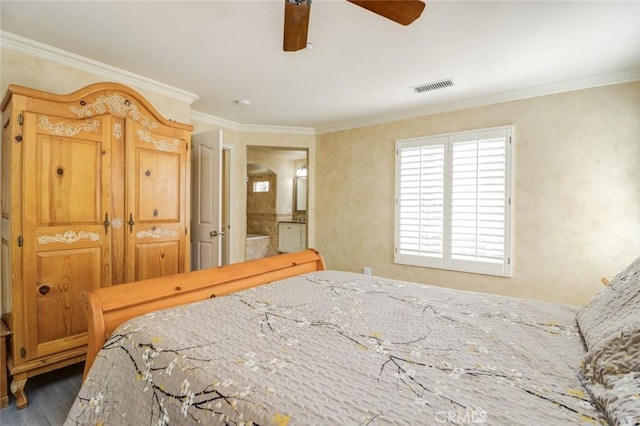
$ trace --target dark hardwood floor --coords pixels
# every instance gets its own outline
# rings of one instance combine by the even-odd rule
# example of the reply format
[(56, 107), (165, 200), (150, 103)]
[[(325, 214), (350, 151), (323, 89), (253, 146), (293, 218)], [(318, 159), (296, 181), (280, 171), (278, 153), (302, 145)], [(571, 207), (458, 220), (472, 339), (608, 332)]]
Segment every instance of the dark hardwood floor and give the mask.
[(0, 411), (0, 425), (17, 425), (34, 426), (47, 425), (58, 426), (63, 424), (80, 388), (84, 363), (80, 363), (55, 371), (47, 373), (28, 379), (25, 389), (28, 400), (28, 406), (24, 409), (18, 410), (15, 405), (15, 401), (11, 394), (10, 405)]

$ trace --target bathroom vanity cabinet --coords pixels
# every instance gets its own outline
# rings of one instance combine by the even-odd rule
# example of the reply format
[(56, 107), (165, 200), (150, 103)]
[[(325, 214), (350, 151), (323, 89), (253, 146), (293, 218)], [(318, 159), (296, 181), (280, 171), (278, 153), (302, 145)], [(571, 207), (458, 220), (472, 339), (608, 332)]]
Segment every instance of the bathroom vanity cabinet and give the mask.
[(278, 222), (278, 249), (280, 253), (297, 252), (306, 249), (307, 239), (307, 227), (306, 223), (294, 222)]

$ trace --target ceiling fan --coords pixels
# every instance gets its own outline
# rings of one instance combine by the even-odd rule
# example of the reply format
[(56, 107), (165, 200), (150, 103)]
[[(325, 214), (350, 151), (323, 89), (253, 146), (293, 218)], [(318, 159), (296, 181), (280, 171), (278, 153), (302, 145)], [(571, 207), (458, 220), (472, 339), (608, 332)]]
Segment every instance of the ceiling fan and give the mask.
[[(284, 36), (283, 51), (295, 51), (300, 50), (306, 47), (310, 12), (310, 8), (312, 0), (285, 0)], [(425, 2), (417, 0), (346, 0), (349, 2), (357, 5), (386, 18), (405, 26), (410, 24), (420, 16), (425, 7)]]

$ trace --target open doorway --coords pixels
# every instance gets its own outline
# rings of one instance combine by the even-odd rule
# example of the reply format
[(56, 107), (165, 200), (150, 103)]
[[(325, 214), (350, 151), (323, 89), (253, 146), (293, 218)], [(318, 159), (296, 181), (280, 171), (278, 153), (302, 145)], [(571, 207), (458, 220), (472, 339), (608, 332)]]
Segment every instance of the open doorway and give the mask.
[[(272, 256), (281, 253), (306, 249), (307, 235), (307, 212), (306, 208), (308, 196), (306, 188), (306, 174), (308, 166), (308, 150), (300, 148), (270, 147), (260, 146), (247, 146), (247, 214), (245, 252), (245, 259), (249, 260)], [(300, 176), (304, 172), (304, 179)]]

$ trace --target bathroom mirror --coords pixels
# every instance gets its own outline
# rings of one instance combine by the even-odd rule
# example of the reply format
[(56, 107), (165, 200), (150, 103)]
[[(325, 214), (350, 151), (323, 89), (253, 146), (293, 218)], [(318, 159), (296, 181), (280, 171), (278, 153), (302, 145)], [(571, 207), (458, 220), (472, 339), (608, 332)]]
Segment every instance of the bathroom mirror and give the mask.
[(295, 177), (294, 180), (294, 190), (293, 196), (294, 200), (295, 213), (306, 213), (307, 207), (307, 177)]

